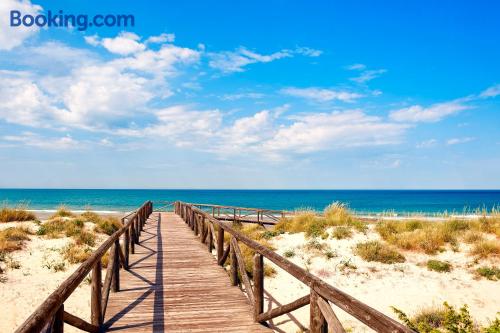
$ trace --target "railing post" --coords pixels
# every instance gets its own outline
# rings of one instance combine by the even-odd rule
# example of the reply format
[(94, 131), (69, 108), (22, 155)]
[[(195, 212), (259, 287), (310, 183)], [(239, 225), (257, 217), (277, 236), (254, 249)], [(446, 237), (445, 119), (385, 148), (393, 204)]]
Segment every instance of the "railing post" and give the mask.
[(263, 256), (257, 252), (254, 256), (253, 282), (254, 284), (254, 320), (257, 321), (258, 315), (262, 314), (264, 310), (264, 271)]
[(64, 331), (64, 304), (62, 304), (59, 308), (55, 314), (54, 323), (52, 328), (52, 332), (55, 333), (63, 333)]
[(130, 247), (130, 251), (133, 255), (135, 252), (135, 235), (134, 222), (132, 221), (128, 232), (129, 234)]
[(113, 264), (112, 271), (113, 275), (112, 282), (112, 291), (117, 293), (120, 289), (120, 279), (119, 275), (120, 265), (120, 256), (119, 252), (120, 250), (119, 246), (119, 242), (120, 241), (116, 240), (113, 246)]
[(103, 324), (102, 311), (102, 291), (101, 287), (102, 283), (102, 266), (100, 258), (93, 267), (91, 278), (91, 323), (96, 326), (100, 328)]
[(224, 229), (220, 226), (218, 226), (217, 237), (217, 258), (218, 262), (220, 261), (223, 255), (224, 249)]
[(130, 242), (130, 229), (129, 227), (126, 231), (125, 229), (124, 238), (124, 253), (126, 266), (128, 269), (129, 264), (129, 260)]
[(310, 320), (309, 329), (310, 333), (323, 333), (327, 325), (324, 317), (318, 305), (318, 300), (319, 296), (314, 289), (314, 285), (310, 290)]
[(208, 222), (207, 229), (208, 234), (207, 235), (207, 244), (208, 252), (210, 252), (211, 254), (213, 247), (213, 237), (212, 233), (210, 229), (210, 225), (208, 224), (211, 222)]
[(230, 244), (230, 262), (231, 260), (230, 267), (230, 275), (231, 285), (233, 286), (237, 286), (238, 284), (238, 272), (237, 259), (236, 252), (233, 246), (232, 245), (234, 244)]
[(198, 215), (196, 214), (194, 214), (194, 232), (195, 236), (198, 236)]

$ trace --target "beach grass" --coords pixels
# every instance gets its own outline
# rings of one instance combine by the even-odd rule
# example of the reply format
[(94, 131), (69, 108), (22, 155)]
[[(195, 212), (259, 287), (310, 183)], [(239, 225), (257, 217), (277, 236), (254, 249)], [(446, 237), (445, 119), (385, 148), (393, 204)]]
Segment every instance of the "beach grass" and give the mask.
[(74, 213), (65, 206), (61, 205), (62, 206), (59, 206), (57, 210), (51, 217), (51, 218), (64, 217), (74, 217), (75, 215)]
[(500, 280), (500, 269), (496, 266), (483, 266), (476, 269), (476, 271), (477, 275), (483, 277), (487, 278), (489, 280), (496, 281)]
[(367, 261), (372, 261), (379, 262), (387, 264), (391, 264), (405, 262), (405, 257), (400, 253), (396, 250), (390, 246), (379, 241), (369, 241), (367, 242), (358, 243), (355, 248), (355, 254)]
[(82, 263), (90, 257), (92, 253), (92, 248), (86, 245), (80, 244), (76, 242), (72, 242), (64, 247), (61, 252), (63, 258), (72, 264)]
[(36, 216), (32, 213), (21, 207), (17, 208), (12, 208), (4, 207), (0, 209), (0, 222), (4, 222), (27, 221), (32, 221), (36, 220)]
[(7, 253), (15, 251), (21, 249), (23, 245), (24, 241), (29, 240), (32, 233), (29, 228), (23, 227), (11, 227), (0, 231), (0, 253)]
[(482, 259), (487, 258), (491, 256), (500, 256), (500, 242), (497, 240), (485, 240), (475, 243), (470, 253), (480, 259)]

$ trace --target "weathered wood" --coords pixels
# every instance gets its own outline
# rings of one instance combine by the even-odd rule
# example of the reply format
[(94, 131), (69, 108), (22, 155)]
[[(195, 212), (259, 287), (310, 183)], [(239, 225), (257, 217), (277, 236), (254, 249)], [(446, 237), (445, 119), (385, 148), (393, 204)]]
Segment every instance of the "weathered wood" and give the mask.
[(217, 231), (217, 260), (220, 261), (221, 261), (224, 251), (224, 229), (219, 227)]
[(231, 240), (230, 253), (230, 275), (231, 285), (236, 286), (238, 285), (238, 276), (237, 259), (235, 250)]
[[(120, 272), (121, 291), (110, 295), (106, 326), (110, 332), (125, 333), (154, 332), (183, 333), (187, 332), (200, 333), (219, 332), (244, 333), (273, 332), (268, 328), (254, 321), (252, 309), (246, 298), (239, 288), (232, 287), (227, 274), (222, 268), (217, 266), (216, 257), (206, 251), (206, 247), (180, 218), (172, 213), (154, 213), (155, 218), (149, 219), (145, 231), (149, 237), (141, 238), (141, 247), (137, 249), (137, 253), (130, 256), (131, 263), (140, 262), (129, 270)], [(161, 223), (157, 220), (156, 216), (161, 216)]]
[(231, 240), (231, 245), (232, 247), (233, 245), (235, 254), (236, 254), (237, 262), (241, 278), (242, 281), (245, 288), (246, 293), (251, 305), (253, 306), (254, 304), (254, 296), (252, 287), (246, 270), (244, 259), (238, 244), (237, 240), (233, 237)]
[(120, 270), (120, 247), (119, 242), (120, 241), (116, 240), (113, 249), (114, 254), (113, 255), (113, 259), (112, 274), (113, 272), (111, 291), (114, 292), (118, 292), (120, 289), (120, 282), (119, 278)]
[(211, 254), (213, 247), (213, 234), (209, 227), (208, 229), (207, 240), (207, 244), (208, 252), (210, 252)]
[(124, 269), (128, 269), (128, 267), (126, 261), (125, 255), (120, 244), (119, 245), (119, 240), (118, 243), (118, 251), (121, 265)]
[(84, 320), (65, 311), (64, 312), (64, 322), (81, 330), (86, 332), (93, 333), (99, 333), (100, 331), (99, 327), (95, 325), (89, 323)]
[(318, 300), (320, 296), (311, 287), (310, 300), (310, 318), (309, 329), (310, 333), (323, 333), (322, 330), (325, 324), (325, 319), (318, 305)]
[(113, 267), (114, 261), (115, 263), (114, 256), (115, 252), (111, 249), (110, 249), (107, 268), (104, 282), (102, 292), (104, 299), (103, 297), (102, 306), (102, 316), (103, 320), (104, 320), (108, 303), (110, 290), (111, 290), (111, 286), (113, 275)]
[(272, 309), (266, 312), (261, 314), (257, 316), (257, 321), (264, 322), (285, 314), (291, 312), (300, 308), (310, 303), (310, 294), (300, 298), (290, 303)]
[(254, 288), (253, 292), (254, 296), (254, 319), (257, 321), (258, 316), (263, 313), (264, 307), (264, 269), (263, 256), (258, 253), (254, 255), (253, 270), (253, 280)]
[(103, 322), (102, 315), (102, 291), (101, 287), (102, 283), (102, 267), (100, 259), (96, 263), (92, 271), (91, 280), (91, 323), (100, 328)]
[(345, 333), (345, 331), (337, 316), (335, 314), (333, 310), (326, 300), (322, 297), (320, 296), (317, 301), (319, 308), (321, 311), (328, 325), (328, 333)]
[(130, 229), (125, 232), (124, 247), (124, 251), (126, 266), (128, 270), (129, 265), (130, 249)]
[(52, 332), (55, 333), (63, 333), (64, 331), (64, 304), (60, 305), (60, 306), (55, 314), (55, 316), (52, 328)]
[(218, 262), (218, 264), (223, 267), (229, 255), (230, 251), (230, 245), (229, 243), (223, 253), (222, 257), (221, 258)]
[[(73, 292), (89, 273), (95, 264), (114, 243), (127, 229), (131, 227), (131, 223), (130, 222), (111, 235), (108, 239), (104, 241), (94, 253), (84, 262), (51, 294), (45, 300), (26, 320), (23, 324), (21, 324), (15, 332), (17, 333), (26, 332), (38, 332), (42, 330), (53, 317), (63, 303)], [(138, 211), (145, 209), (148, 202), (141, 206), (138, 210), (126, 216), (136, 215)]]
[(255, 241), (250, 239), (230, 226), (228, 223), (222, 222), (198, 209), (194, 208), (199, 212), (206, 215), (208, 220), (218, 226), (222, 226), (224, 230), (233, 236), (256, 252), (261, 254), (266, 258), (300, 281), (309, 286), (314, 286), (315, 291), (341, 309), (350, 314), (371, 328), (379, 332), (400, 332), (411, 333), (412, 331), (402, 324), (374, 309), (342, 291), (332, 286), (269, 249)]
[(135, 252), (135, 242), (136, 244), (135, 237), (135, 232), (133, 220), (129, 223), (131, 223), (129, 231), (130, 233), (130, 251), (133, 255)]

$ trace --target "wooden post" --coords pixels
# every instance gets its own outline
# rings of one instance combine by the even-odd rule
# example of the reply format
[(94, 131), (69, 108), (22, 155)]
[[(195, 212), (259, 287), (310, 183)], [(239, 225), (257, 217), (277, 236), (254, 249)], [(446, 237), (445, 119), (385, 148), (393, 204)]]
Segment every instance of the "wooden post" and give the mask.
[(199, 232), (198, 231), (199, 216), (196, 214), (194, 214), (194, 232), (195, 236), (198, 236)]
[(236, 209), (234, 209), (233, 212), (233, 222), (236, 222), (237, 218), (236, 220)]
[(112, 282), (112, 291), (117, 293), (120, 289), (120, 281), (119, 277), (120, 263), (120, 257), (119, 253), (120, 249), (119, 246), (119, 242), (120, 241), (116, 240), (113, 246), (113, 264), (112, 271), (113, 275)]
[(130, 250), (133, 255), (135, 252), (135, 238), (134, 233), (135, 235), (134, 225), (132, 221), (130, 228), (129, 227), (130, 241)]
[(64, 304), (62, 304), (57, 311), (55, 315), (54, 322), (52, 329), (52, 332), (55, 333), (63, 333), (64, 331)]
[(207, 244), (208, 252), (210, 252), (211, 254), (213, 247), (213, 237), (212, 233), (210, 229), (210, 227), (208, 224), (207, 229), (208, 229), (207, 232), (208, 232), (207, 236)]
[(237, 258), (235, 250), (231, 243), (230, 248), (230, 262), (231, 260), (230, 267), (230, 273), (231, 285), (234, 286), (238, 285), (238, 273)]
[(130, 228), (126, 230), (124, 234), (124, 250), (125, 260), (127, 268), (129, 267), (129, 260), (130, 242)]
[(102, 266), (100, 258), (96, 263), (92, 271), (91, 280), (91, 323), (96, 326), (100, 328), (103, 322), (102, 315), (102, 291), (101, 287), (102, 283)]
[(217, 237), (217, 258), (218, 262), (220, 261), (223, 255), (224, 249), (224, 229), (220, 226), (218, 226)]
[(263, 313), (264, 307), (264, 269), (263, 256), (257, 252), (254, 256), (253, 282), (254, 284), (254, 320), (257, 321), (257, 316)]
[(312, 333), (322, 333), (326, 325), (325, 319), (318, 305), (318, 300), (320, 296), (316, 292), (312, 286), (310, 292), (310, 318), (309, 331)]

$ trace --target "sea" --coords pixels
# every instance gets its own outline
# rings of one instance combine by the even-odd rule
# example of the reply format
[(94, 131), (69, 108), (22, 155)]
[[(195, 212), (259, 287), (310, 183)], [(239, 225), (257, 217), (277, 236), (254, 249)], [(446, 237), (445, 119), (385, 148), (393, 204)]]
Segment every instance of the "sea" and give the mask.
[(147, 200), (151, 200), (156, 208), (163, 207), (166, 203), (178, 200), (188, 202), (283, 210), (312, 209), (320, 212), (328, 205), (336, 201), (344, 203), (358, 215), (377, 215), (384, 214), (393, 216), (418, 215), (431, 216), (446, 214), (473, 215), (477, 209), (489, 211), (500, 208), (500, 190), (239, 190), (197, 189), (0, 189), (0, 205), (10, 207), (23, 206), (29, 210), (50, 211), (62, 206), (75, 210), (90, 210), (108, 212), (125, 212), (133, 210)]

